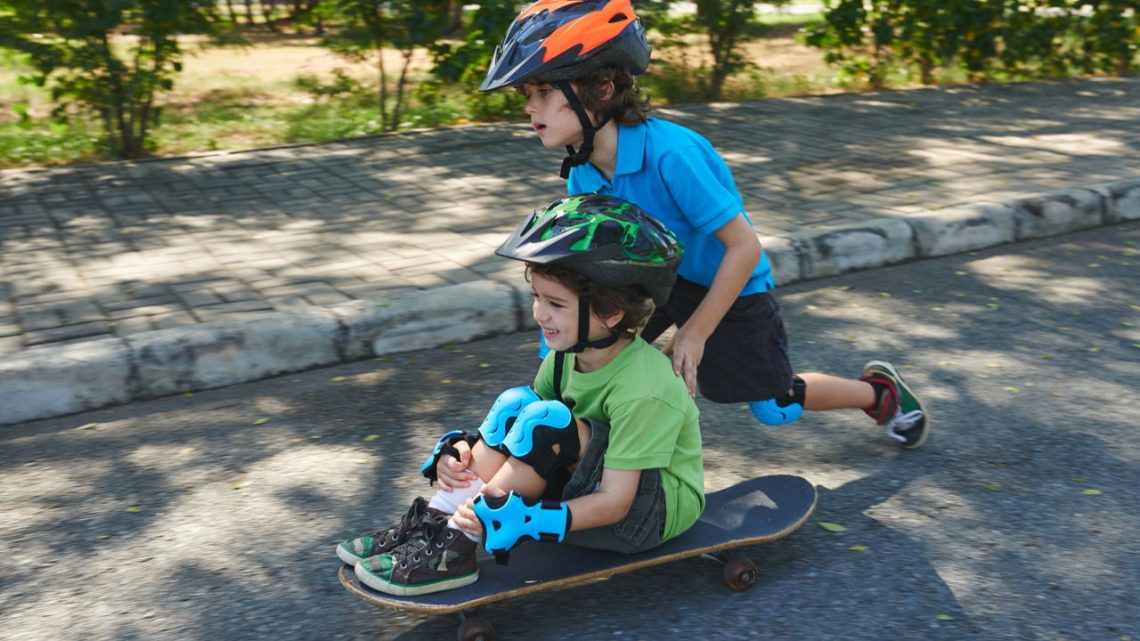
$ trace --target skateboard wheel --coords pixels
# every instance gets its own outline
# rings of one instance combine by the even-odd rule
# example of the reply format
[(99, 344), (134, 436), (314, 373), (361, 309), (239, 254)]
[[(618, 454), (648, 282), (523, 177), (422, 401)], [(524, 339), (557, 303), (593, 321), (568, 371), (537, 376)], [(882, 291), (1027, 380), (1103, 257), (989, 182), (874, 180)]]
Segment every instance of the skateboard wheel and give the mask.
[(751, 560), (741, 557), (733, 557), (726, 562), (723, 571), (723, 578), (726, 584), (735, 591), (743, 591), (752, 587), (756, 582), (758, 575), (758, 571), (755, 565)]
[(494, 628), (486, 618), (479, 616), (464, 619), (459, 627), (457, 635), (458, 641), (494, 641), (495, 637)]

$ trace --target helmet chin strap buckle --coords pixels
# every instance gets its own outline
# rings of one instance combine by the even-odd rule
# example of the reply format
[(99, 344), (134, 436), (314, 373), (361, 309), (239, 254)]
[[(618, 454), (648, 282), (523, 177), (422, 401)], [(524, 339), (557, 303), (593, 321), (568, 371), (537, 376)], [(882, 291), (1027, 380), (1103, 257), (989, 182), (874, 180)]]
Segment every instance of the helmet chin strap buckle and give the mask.
[(567, 157), (563, 159), (559, 174), (561, 178), (568, 179), (571, 168), (587, 163), (593, 151), (595, 134), (608, 123), (611, 117), (607, 115), (596, 124), (591, 121), (587, 112), (569, 82), (561, 81), (552, 84), (560, 89), (575, 112), (583, 129), (583, 139), (581, 147), (576, 151), (572, 145), (566, 145)]
[(563, 158), (559, 174), (562, 179), (568, 179), (571, 168), (582, 164), (589, 159), (587, 155), (586, 160), (579, 159), (572, 145), (566, 145), (568, 155), (564, 158)]

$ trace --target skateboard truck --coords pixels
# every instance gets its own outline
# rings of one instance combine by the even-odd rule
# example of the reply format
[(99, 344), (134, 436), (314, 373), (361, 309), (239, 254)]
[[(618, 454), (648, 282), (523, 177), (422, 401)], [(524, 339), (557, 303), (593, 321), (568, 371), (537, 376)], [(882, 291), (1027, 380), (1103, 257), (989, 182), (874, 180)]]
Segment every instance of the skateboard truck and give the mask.
[(723, 565), (722, 577), (726, 585), (736, 591), (743, 591), (752, 587), (756, 582), (759, 574), (755, 563), (748, 558), (729, 551), (725, 551), (701, 555), (704, 558), (718, 562)]
[(489, 620), (480, 614), (482, 606), (474, 609), (461, 612), (460, 615), (461, 622), (457, 632), (457, 637), (458, 641), (494, 641), (495, 637), (495, 632), (493, 627)]

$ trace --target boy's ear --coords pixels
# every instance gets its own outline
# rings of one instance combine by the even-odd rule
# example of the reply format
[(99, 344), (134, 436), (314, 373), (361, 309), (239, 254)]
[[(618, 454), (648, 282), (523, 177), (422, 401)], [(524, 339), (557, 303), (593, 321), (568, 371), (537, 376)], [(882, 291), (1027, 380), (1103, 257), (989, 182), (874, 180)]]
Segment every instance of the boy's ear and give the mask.
[(609, 330), (611, 330), (619, 324), (624, 317), (625, 312), (622, 310), (618, 310), (609, 316), (601, 319), (604, 326)]
[(606, 80), (602, 86), (602, 101), (607, 102), (613, 99), (615, 91), (615, 85), (613, 80)]

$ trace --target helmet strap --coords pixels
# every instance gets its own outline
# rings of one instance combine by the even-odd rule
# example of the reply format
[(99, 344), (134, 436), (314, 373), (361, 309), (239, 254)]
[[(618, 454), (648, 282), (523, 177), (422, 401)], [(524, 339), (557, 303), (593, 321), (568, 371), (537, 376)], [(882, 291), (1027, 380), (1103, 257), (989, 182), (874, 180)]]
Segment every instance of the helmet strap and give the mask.
[(608, 347), (616, 343), (620, 336), (618, 332), (594, 341), (589, 341), (590, 301), (588, 295), (579, 295), (579, 310), (578, 339), (575, 345), (566, 350), (572, 353), (579, 353), (588, 348), (599, 349)]
[(592, 122), (587, 112), (569, 82), (565, 81), (551, 83), (561, 90), (578, 117), (583, 130), (583, 137), (582, 144), (576, 151), (572, 145), (566, 145), (568, 156), (563, 160), (560, 172), (561, 178), (568, 179), (571, 168), (587, 163), (593, 151), (595, 134), (611, 120), (611, 115), (606, 115), (596, 124)]

